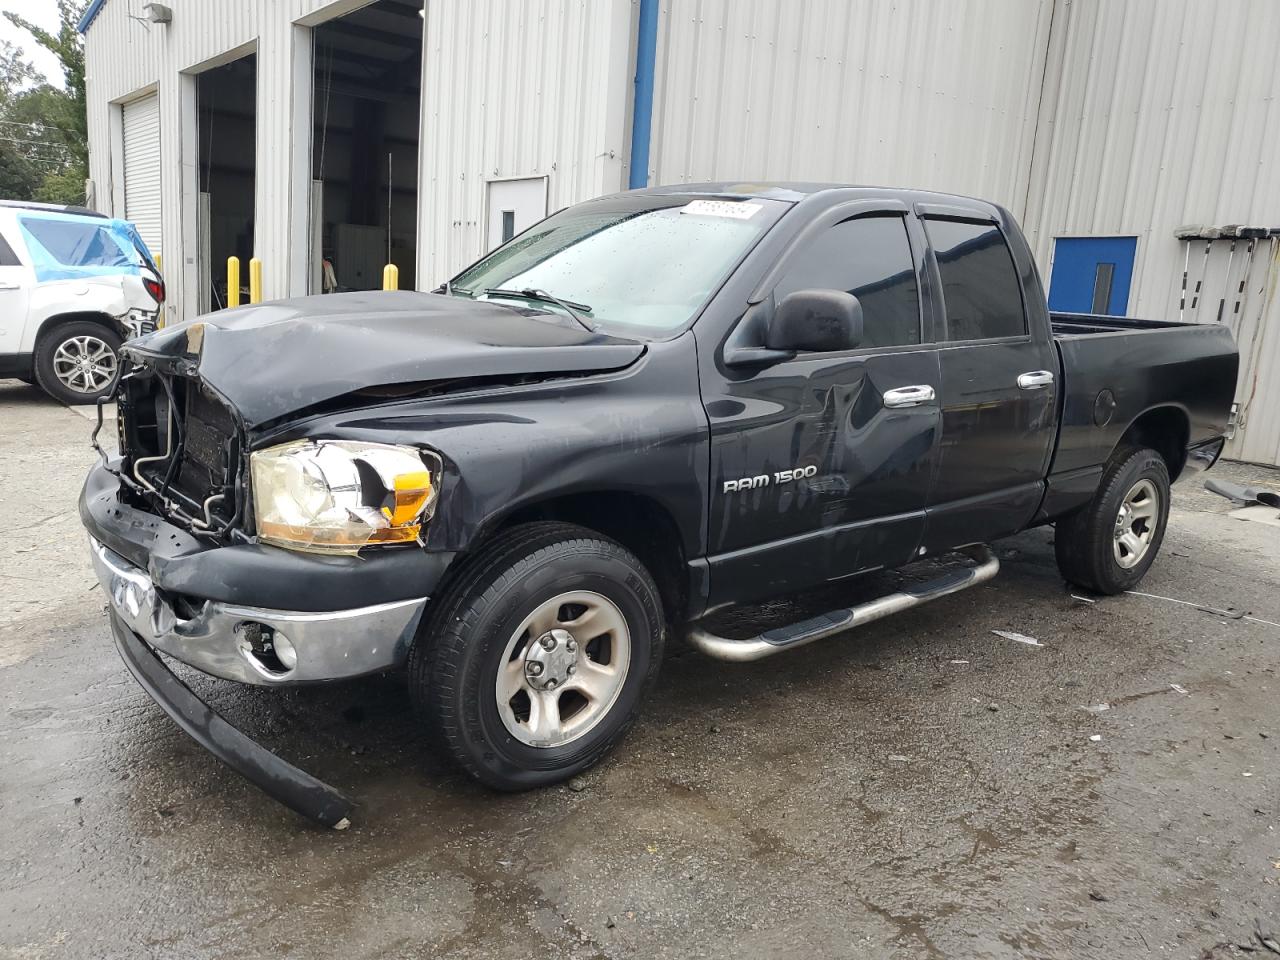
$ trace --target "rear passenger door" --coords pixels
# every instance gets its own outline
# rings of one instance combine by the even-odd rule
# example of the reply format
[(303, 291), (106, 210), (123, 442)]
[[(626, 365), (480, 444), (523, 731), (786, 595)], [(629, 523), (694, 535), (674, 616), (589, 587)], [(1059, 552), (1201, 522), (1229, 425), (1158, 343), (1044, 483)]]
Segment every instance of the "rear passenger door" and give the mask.
[(1028, 290), (1039, 296), (1040, 286), (1028, 253), (1020, 246), (1020, 270), (1002, 228), (993, 218), (930, 215), (922, 210), (942, 293), (942, 317), (939, 337), (941, 440), (926, 526), (925, 546), (930, 553), (1013, 533), (1029, 524), (1041, 500), (1044, 478), (1056, 431), (1057, 357), (1046, 323), (1029, 330), (1027, 302)]

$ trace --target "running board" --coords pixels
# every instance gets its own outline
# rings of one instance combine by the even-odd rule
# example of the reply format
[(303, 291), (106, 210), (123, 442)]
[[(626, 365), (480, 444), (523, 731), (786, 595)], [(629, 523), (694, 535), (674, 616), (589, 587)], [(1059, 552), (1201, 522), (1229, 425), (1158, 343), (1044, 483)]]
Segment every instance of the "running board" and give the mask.
[(696, 625), (689, 631), (688, 640), (696, 649), (709, 656), (725, 661), (742, 662), (754, 661), (828, 637), (982, 583), (994, 577), (999, 569), (999, 561), (988, 546), (978, 545), (957, 550), (976, 561), (977, 565), (951, 571), (935, 579), (853, 607), (833, 611), (790, 625), (769, 630), (753, 638), (739, 640), (718, 636)]

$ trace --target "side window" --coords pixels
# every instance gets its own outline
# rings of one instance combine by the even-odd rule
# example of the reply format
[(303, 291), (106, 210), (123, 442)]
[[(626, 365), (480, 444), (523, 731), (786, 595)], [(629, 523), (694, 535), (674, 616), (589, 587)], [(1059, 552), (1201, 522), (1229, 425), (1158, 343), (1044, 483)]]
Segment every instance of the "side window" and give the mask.
[(904, 222), (901, 216), (854, 218), (835, 225), (814, 239), (787, 271), (774, 290), (776, 299), (801, 289), (833, 289), (846, 291), (858, 297), (863, 309), (865, 334), (861, 347), (872, 347), (915, 344), (920, 342), (919, 296), (915, 271)]
[[(85, 221), (64, 219), (21, 217), (22, 226), (48, 253), (58, 265), (68, 266), (132, 267), (135, 262), (103, 225), (108, 221)], [(33, 250), (33, 260), (37, 256)]]
[(0, 233), (0, 266), (21, 266), (20, 261), (7, 241), (4, 236)]
[(941, 276), (947, 321), (947, 339), (953, 341), (986, 339), (1025, 335), (1027, 328), (1020, 287), (1014, 262), (1006, 242), (995, 224), (933, 219), (926, 219), (926, 228), (935, 252)]

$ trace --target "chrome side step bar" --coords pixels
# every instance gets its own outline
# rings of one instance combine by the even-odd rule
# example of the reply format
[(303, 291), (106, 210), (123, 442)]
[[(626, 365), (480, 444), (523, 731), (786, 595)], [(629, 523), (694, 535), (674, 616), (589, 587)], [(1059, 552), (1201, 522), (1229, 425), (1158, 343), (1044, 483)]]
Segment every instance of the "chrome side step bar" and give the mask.
[(688, 635), (689, 642), (702, 653), (721, 660), (737, 662), (754, 661), (828, 637), (982, 583), (994, 577), (999, 569), (999, 561), (988, 546), (978, 545), (956, 551), (973, 559), (977, 565), (954, 570), (934, 579), (853, 607), (833, 611), (790, 625), (769, 630), (753, 638), (739, 640), (719, 636), (695, 625)]

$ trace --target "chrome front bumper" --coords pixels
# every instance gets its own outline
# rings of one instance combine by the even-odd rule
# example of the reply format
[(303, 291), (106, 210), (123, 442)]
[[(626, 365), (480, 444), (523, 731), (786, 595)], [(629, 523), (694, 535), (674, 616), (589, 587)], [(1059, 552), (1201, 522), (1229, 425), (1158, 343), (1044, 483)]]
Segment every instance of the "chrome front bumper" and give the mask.
[[(90, 536), (92, 559), (95, 571), (112, 608), (127, 627), (150, 646), (212, 676), (257, 685), (281, 685), (348, 678), (390, 669), (404, 662), (427, 603), (427, 597), (352, 609), (321, 612), (297, 612), (236, 605), (205, 599), (190, 618), (183, 619), (163, 593), (157, 590), (148, 574)], [(278, 661), (261, 655), (261, 637), (284, 636), (296, 654), (296, 665), (282, 670)]]

